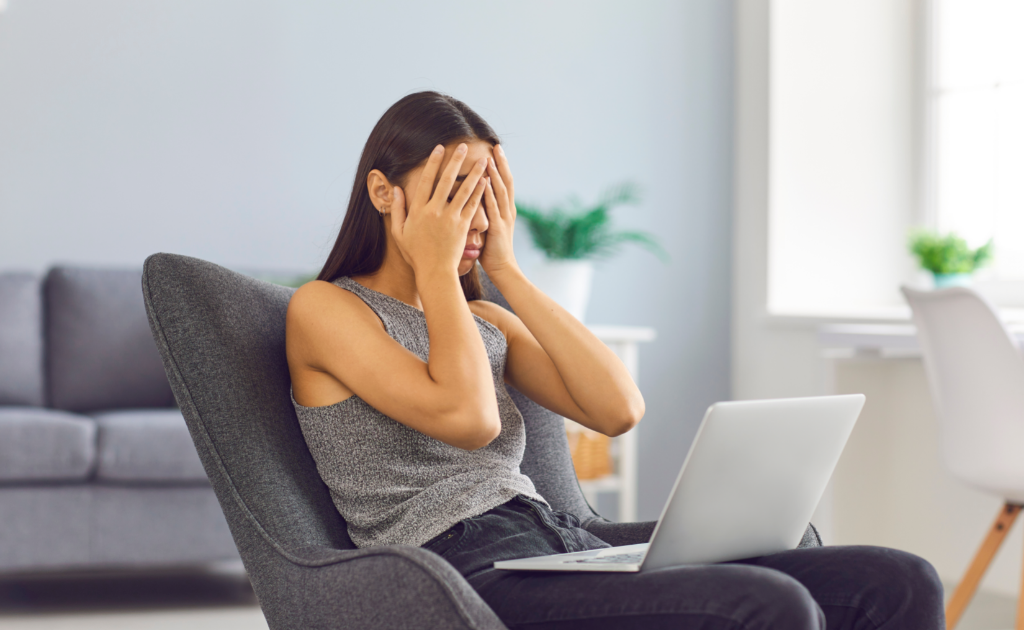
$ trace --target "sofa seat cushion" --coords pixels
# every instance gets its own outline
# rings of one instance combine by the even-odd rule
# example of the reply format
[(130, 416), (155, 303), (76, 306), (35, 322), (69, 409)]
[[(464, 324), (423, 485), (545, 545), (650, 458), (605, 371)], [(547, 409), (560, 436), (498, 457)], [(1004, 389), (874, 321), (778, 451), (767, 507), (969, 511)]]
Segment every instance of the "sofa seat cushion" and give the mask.
[(91, 418), (65, 412), (34, 407), (0, 406), (0, 483), (36, 481), (85, 481), (91, 473), (96, 459), (96, 425)]
[(209, 483), (181, 413), (176, 409), (135, 409), (92, 414), (98, 426), (98, 447), (96, 473), (97, 480), (124, 483), (181, 482), (196, 483)]

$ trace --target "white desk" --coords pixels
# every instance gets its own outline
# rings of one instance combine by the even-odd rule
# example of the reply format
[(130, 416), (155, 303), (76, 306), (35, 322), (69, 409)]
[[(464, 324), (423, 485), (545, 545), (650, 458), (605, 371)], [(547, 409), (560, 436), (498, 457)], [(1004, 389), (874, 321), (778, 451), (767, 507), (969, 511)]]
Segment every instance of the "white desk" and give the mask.
[[(613, 439), (612, 453), (615, 463), (615, 473), (600, 479), (581, 481), (580, 486), (585, 496), (592, 506), (596, 504), (597, 494), (604, 492), (618, 492), (618, 522), (632, 522), (636, 520), (637, 506), (637, 429), (632, 430)], [(639, 384), (638, 373), (639, 368), (638, 343), (653, 341), (656, 337), (656, 332), (653, 328), (643, 327), (588, 325), (591, 332), (612, 349), (624, 364), (635, 382)]]
[[(819, 326), (818, 340), (824, 359), (874, 358), (919, 358), (921, 353), (916, 337), (916, 328), (910, 324), (831, 324)], [(1018, 344), (1024, 347), (1024, 325), (1014, 322), (1007, 326), (1018, 340)]]

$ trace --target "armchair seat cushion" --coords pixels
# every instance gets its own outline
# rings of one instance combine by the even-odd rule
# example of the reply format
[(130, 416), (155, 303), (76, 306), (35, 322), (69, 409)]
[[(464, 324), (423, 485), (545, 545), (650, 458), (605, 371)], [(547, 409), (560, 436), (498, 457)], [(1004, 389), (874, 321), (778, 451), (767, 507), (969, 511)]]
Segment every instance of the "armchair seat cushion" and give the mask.
[(84, 481), (90, 476), (95, 460), (95, 445), (96, 425), (90, 418), (71, 413), (34, 407), (0, 406), (0, 482), (53, 481)]
[(207, 477), (180, 411), (176, 409), (135, 409), (92, 414), (98, 426), (97, 480), (124, 483), (208, 483)]

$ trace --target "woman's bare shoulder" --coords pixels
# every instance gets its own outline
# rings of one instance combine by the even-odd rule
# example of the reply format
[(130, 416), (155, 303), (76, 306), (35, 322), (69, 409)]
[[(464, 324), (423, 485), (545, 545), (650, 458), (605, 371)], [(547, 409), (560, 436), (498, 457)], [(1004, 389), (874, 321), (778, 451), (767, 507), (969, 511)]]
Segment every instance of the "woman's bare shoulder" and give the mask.
[[(326, 281), (314, 280), (298, 288), (290, 299), (287, 314), (287, 325), (290, 330), (295, 328), (313, 331), (324, 328), (339, 331), (357, 329), (363, 324), (381, 326), (380, 321), (370, 308), (356, 294)], [(338, 321), (346, 321), (346, 326), (338, 326)]]

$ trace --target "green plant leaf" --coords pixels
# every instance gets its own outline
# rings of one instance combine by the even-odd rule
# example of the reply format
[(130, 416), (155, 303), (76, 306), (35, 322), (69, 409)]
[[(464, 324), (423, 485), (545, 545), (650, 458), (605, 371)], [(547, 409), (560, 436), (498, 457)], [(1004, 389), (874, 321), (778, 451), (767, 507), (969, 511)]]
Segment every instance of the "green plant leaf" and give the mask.
[(571, 198), (567, 203), (568, 208), (555, 207), (545, 212), (534, 206), (526, 204), (517, 204), (517, 215), (525, 221), (534, 243), (549, 259), (590, 259), (612, 256), (624, 243), (634, 243), (655, 254), (664, 262), (668, 262), (668, 255), (652, 235), (642, 232), (612, 230), (610, 223), (610, 213), (614, 206), (637, 203), (640, 199), (638, 187), (634, 183), (627, 182), (610, 188), (604, 192), (594, 206), (586, 207), (576, 198)]
[(992, 256), (993, 243), (990, 239), (986, 244), (974, 250), (969, 247), (965, 240), (954, 233), (942, 235), (926, 230), (914, 230), (908, 240), (908, 248), (917, 258), (922, 268), (936, 274), (971, 273), (991, 260)]

